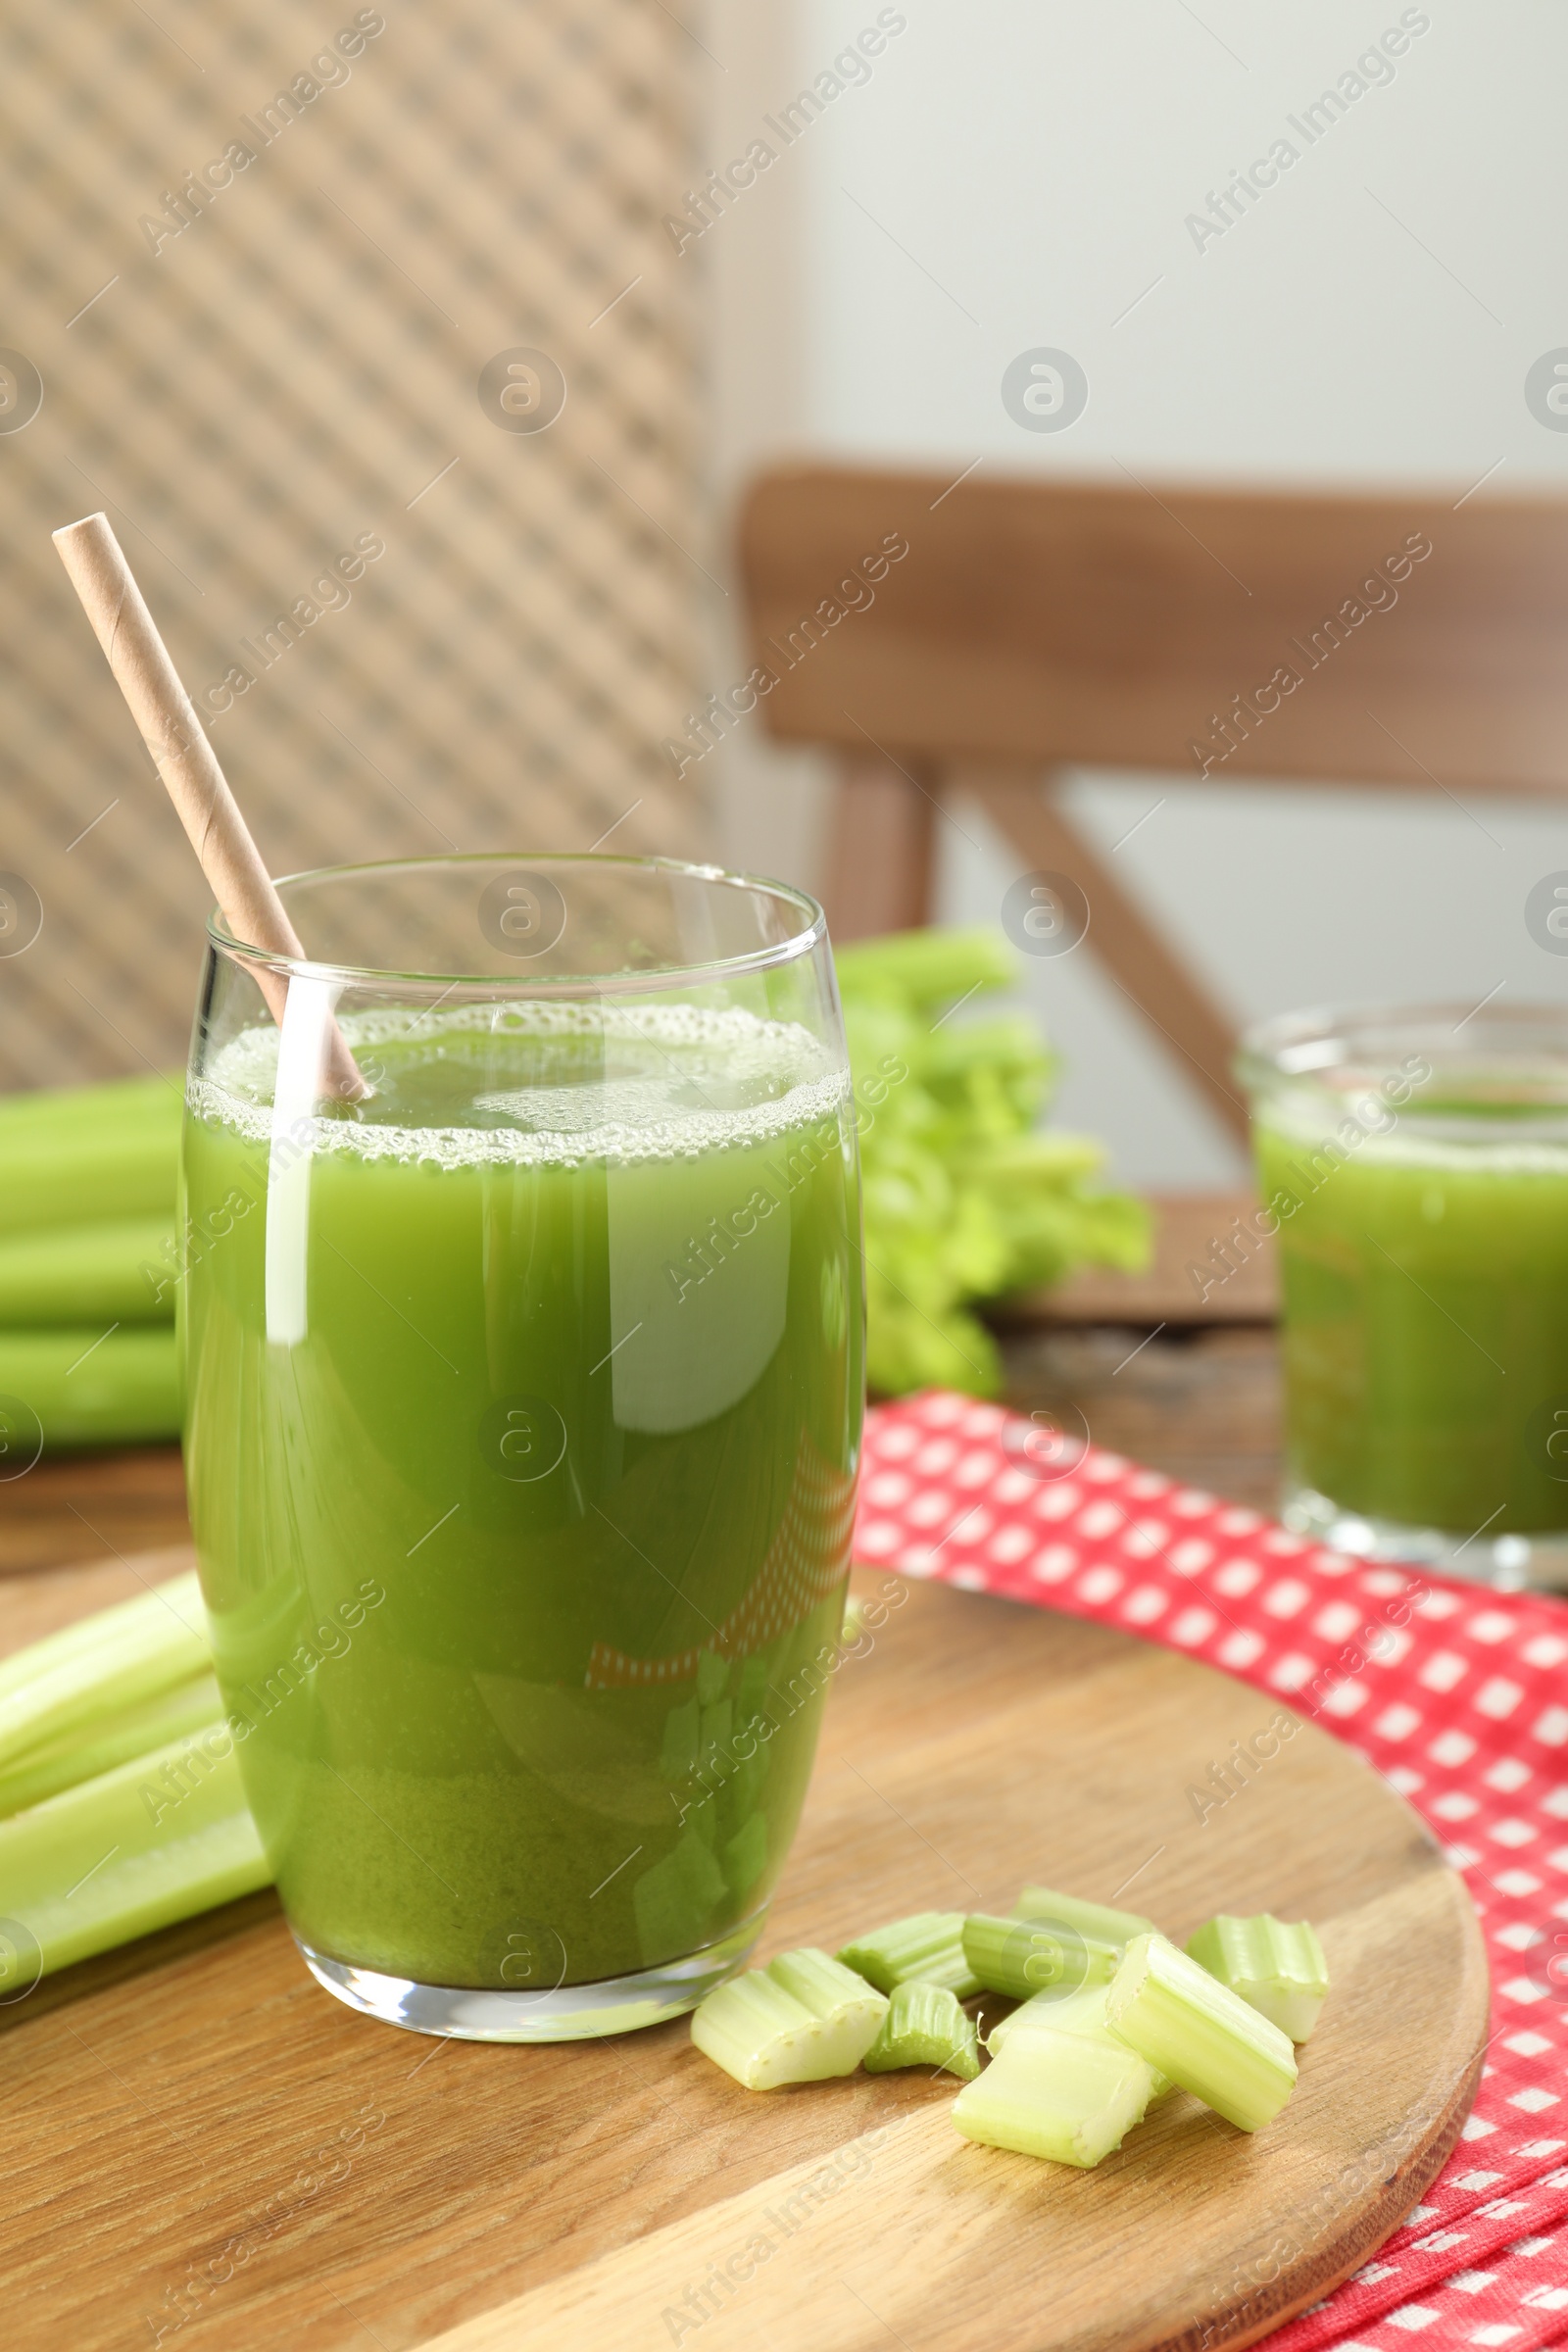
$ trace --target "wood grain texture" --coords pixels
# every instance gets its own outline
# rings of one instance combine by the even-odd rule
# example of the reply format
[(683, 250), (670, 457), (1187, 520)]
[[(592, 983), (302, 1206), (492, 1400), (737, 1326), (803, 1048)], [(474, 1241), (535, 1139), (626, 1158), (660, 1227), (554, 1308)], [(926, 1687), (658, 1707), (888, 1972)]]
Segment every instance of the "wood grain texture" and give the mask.
[(99, 1553), (108, 1558), (131, 1556), (158, 1547), (190, 1544), (180, 1447), (173, 1444), (41, 1459), (24, 1476), (0, 1483), (0, 1576), (76, 1562)]
[(1095, 1443), (1196, 1488), (1271, 1515), (1278, 1510), (1282, 1488), (1283, 1395), (1278, 1346), (1273, 1330), (1257, 1328), (1167, 1330), (1140, 1341), (1136, 1331), (1037, 1323), (1005, 1330), (1000, 1335), (1010, 1404), (1026, 1416), (1040, 1407), (1071, 1428), (1087, 1428)]
[[(1082, 2176), (959, 2142), (946, 2115), (953, 2087), (918, 2075), (865, 2078), (764, 2097), (745, 2094), (693, 2050), (682, 2023), (598, 2045), (530, 2049), (421, 2041), (354, 2018), (312, 1984), (265, 1897), (143, 1946), (117, 1983), (83, 1972), (6, 2013), (0, 2043), (11, 2230), (0, 2269), (8, 2352), (89, 2352), (157, 2339), (197, 2347), (470, 2352), (563, 2344), (625, 2352), (688, 2341), (788, 2352), (880, 2352), (894, 2333), (929, 2352), (964, 2345), (1114, 2352), (1243, 2343), (1345, 2275), (1418, 2197), (1463, 2119), (1485, 2033), (1486, 1973), (1467, 1896), (1413, 1815), (1345, 1747), (1304, 1726), (1247, 1791), (1200, 1825), (1185, 1789), (1278, 1710), (1256, 1691), (1111, 1631), (950, 1591), (861, 1578), (895, 1603), (871, 1645), (838, 1674), (807, 1814), (763, 1947), (824, 1942), (915, 1905), (1005, 1905), (1025, 1874), (1143, 1904), (1181, 1936), (1216, 1907), (1305, 1912), (1321, 1923), (1337, 1987), (1286, 2116), (1254, 2139), (1234, 2132), (1179, 2094), (1097, 2175)], [(7, 1643), (106, 1596), (99, 1568), (11, 1581), (4, 1590)], [(684, 2330), (665, 2317), (761, 2232), (777, 2244), (749, 2278), (725, 2273)]]
[[(1546, 492), (1514, 499), (1413, 487), (1394, 495), (1333, 495), (990, 477), (984, 467), (956, 486), (941, 475), (814, 465), (776, 469), (756, 482), (741, 519), (741, 555), (759, 647), (784, 641), (886, 533), (903, 534), (909, 551), (876, 586), (874, 603), (849, 612), (783, 675), (761, 705), (769, 729), (783, 739), (858, 747), (868, 734), (901, 754), (1152, 767), (1195, 778), (1194, 740), (1224, 746), (1209, 724), (1289, 665), (1302, 680), (1271, 711), (1239, 720), (1236, 752), (1209, 772), (1455, 790), (1568, 790), (1568, 499)], [(1432, 551), (1375, 596), (1384, 608), (1318, 632), (1413, 533)]]
[(1151, 1263), (1135, 1272), (1087, 1265), (1055, 1288), (1021, 1294), (988, 1308), (988, 1314), (1006, 1325), (1039, 1320), (1082, 1325), (1118, 1323), (1143, 1328), (1272, 1321), (1279, 1313), (1279, 1275), (1275, 1243), (1257, 1236), (1250, 1221), (1258, 1204), (1249, 1193), (1148, 1195), (1152, 1223)]

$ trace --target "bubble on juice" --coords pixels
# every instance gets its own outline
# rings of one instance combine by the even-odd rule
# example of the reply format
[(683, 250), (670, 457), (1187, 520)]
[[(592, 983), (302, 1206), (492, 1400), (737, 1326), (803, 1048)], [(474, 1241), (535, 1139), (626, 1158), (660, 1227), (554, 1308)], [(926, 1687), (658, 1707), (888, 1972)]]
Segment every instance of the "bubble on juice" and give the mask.
[[(620, 1161), (690, 1156), (736, 1145), (757, 1145), (820, 1122), (838, 1123), (849, 1104), (849, 1073), (803, 1024), (760, 1018), (741, 1008), (529, 1003), (449, 1008), (435, 1016), (404, 1007), (344, 1013), (339, 1026), (376, 1090), (368, 1103), (299, 1120), (288, 1132), (301, 1149), (456, 1168), (489, 1164), (573, 1166), (588, 1158)], [(244, 1030), (217, 1053), (206, 1077), (190, 1081), (187, 1098), (193, 1112), (260, 1143), (271, 1141), (279, 1032), (270, 1024)]]

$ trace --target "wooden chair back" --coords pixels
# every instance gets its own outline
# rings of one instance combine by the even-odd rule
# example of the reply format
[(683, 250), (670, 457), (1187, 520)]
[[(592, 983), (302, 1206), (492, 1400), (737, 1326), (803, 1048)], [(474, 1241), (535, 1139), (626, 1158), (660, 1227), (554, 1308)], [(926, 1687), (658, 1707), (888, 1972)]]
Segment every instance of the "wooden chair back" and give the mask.
[(770, 471), (751, 489), (739, 533), (755, 668), (724, 706), (732, 724), (754, 707), (778, 741), (832, 749), (841, 762), (825, 894), (835, 935), (847, 938), (929, 919), (934, 823), (948, 795), (978, 798), (1029, 869), (1084, 894), (1092, 948), (1238, 1134), (1247, 1122), (1229, 1071), (1235, 1025), (1054, 800), (1052, 775), (1071, 765), (1156, 769), (1178, 781), (1281, 780), (1407, 787), (1464, 803), (1472, 794), (1568, 792), (1568, 500), (1439, 491), (1327, 495), (1000, 479), (813, 466)]

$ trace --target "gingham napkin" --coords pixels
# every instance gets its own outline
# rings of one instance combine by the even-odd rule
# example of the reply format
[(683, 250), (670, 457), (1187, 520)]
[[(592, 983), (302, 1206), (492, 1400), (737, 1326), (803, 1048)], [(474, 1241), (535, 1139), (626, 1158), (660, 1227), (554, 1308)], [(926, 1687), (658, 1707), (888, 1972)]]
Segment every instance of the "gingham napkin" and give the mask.
[(1568, 1603), (1543, 1596), (1499, 1595), (1419, 1572), (1370, 1565), (1308, 1544), (1264, 1519), (1091, 1446), (1081, 1450), (995, 1406), (938, 1392), (875, 1410), (869, 1418), (855, 1550), (859, 1561), (1098, 1619), (1183, 1650), (1281, 1696), (1352, 1743), (1427, 1820), (1467, 1881), (1487, 1938), (1494, 1987), (1493, 2034), (1479, 2095), (1458, 2146), (1421, 2205), (1351, 2280), (1270, 2337), (1271, 2352), (1406, 2352), (1418, 2334), (1426, 2352), (1475, 2346), (1526, 2352), (1568, 2336)]

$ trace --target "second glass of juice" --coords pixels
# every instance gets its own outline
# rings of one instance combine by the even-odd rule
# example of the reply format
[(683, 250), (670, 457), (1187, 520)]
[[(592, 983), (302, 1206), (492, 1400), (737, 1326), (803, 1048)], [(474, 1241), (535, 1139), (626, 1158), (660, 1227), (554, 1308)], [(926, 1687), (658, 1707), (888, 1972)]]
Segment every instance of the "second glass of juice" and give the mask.
[[(355, 2008), (422, 2031), (524, 2041), (641, 2027), (689, 2008), (749, 1953), (796, 1829), (842, 1621), (862, 1405), (863, 1339), (855, 1118), (823, 917), (799, 892), (657, 859), (494, 858), (427, 860), (305, 874), (279, 887), (312, 962), (265, 957), (213, 923), (193, 1049), (184, 1148), (186, 1443), (193, 1524), (229, 1732), (289, 1923), (317, 1979)], [(331, 1087), (348, 1050), (368, 1090), (357, 1102)]]
[(1283, 1513), (1291, 1527), (1352, 1552), (1422, 1562), (1503, 1587), (1568, 1583), (1568, 1014), (1552, 1006), (1413, 1006), (1287, 1016), (1258, 1027), (1244, 1042), (1240, 1069), (1251, 1095), (1263, 1231), (1279, 1235), (1290, 1486)]

